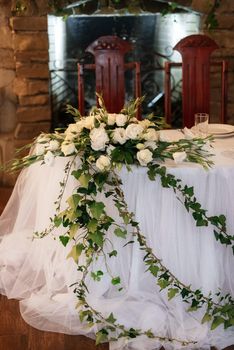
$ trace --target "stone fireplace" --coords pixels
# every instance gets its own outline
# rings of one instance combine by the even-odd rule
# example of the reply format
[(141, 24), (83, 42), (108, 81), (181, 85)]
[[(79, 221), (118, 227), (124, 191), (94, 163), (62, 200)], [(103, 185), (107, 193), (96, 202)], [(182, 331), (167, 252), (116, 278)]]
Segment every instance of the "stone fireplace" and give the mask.
[[(0, 165), (14, 157), (15, 150), (32, 141), (32, 138), (36, 136), (41, 132), (49, 132), (51, 123), (51, 115), (49, 85), (48, 52), (47, 17), (9, 17), (11, 16), (0, 17), (0, 112)], [(9, 175), (3, 175), (1, 172), (0, 181), (4, 184), (11, 184), (14, 179)]]
[[(52, 121), (50, 81), (48, 26), (48, 19), (46, 15), (40, 16), (34, 11), (29, 12), (21, 16), (12, 16), (11, 6), (7, 0), (0, 0), (1, 7), (0, 22), (0, 165), (12, 159), (15, 155), (15, 149), (19, 148), (28, 143), (41, 132), (48, 132), (51, 128)], [(234, 123), (234, 101), (232, 97), (234, 88), (234, 41), (233, 37), (234, 15), (234, 3), (227, 0), (223, 0), (217, 11), (217, 17), (219, 21), (219, 28), (211, 32), (207, 33), (216, 41), (220, 48), (215, 54), (215, 58), (220, 59), (226, 58), (229, 62), (228, 85), (228, 123)], [(5, 186), (14, 184), (15, 179), (12, 175), (0, 173), (0, 184)], [(216, 83), (213, 88), (215, 97), (211, 102), (213, 111), (217, 110), (216, 96), (220, 85)], [(204, 1), (194, 0), (194, 6), (200, 11)], [(208, 10), (204, 8), (204, 13)]]

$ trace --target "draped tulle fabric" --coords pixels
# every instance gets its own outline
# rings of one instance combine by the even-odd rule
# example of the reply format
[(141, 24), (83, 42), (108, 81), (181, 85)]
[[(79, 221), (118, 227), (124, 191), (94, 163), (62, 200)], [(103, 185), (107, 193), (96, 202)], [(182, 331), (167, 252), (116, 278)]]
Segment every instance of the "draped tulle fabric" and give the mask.
[[(60, 191), (60, 183), (64, 178), (64, 170), (68, 158), (56, 158), (53, 166), (34, 164), (21, 173), (9, 202), (1, 217), (0, 224), (0, 292), (11, 298), (19, 298), (22, 317), (28, 323), (37, 329), (73, 334), (82, 334), (94, 338), (94, 333), (99, 329), (95, 324), (91, 329), (80, 322), (74, 286), (80, 276), (74, 261), (67, 256), (71, 248), (69, 243), (65, 248), (58, 239), (63, 230), (57, 228), (44, 238), (34, 239), (33, 232), (39, 232), (50, 226), (50, 219), (55, 213), (55, 202)], [(176, 197), (173, 190), (162, 188), (160, 180), (150, 181), (145, 168), (133, 167), (133, 171), (121, 170), (122, 185), (129, 210), (134, 212), (142, 232), (147, 238), (147, 242), (166, 267), (186, 285), (190, 285), (194, 289), (201, 288), (204, 294), (215, 293), (221, 288), (224, 293), (234, 294), (234, 269), (231, 249), (216, 242), (212, 227), (198, 228), (190, 215)], [(126, 241), (110, 234), (110, 238), (119, 256), (110, 258), (107, 262), (114, 276), (120, 276), (122, 291), (112, 285), (108, 273), (98, 282), (88, 278), (86, 282), (89, 290), (88, 302), (106, 317), (112, 312), (120, 324), (137, 329), (150, 330), (159, 336), (191, 341), (197, 341), (196, 345), (190, 345), (184, 348), (208, 350), (212, 344), (219, 349), (234, 344), (234, 327), (224, 330), (222, 324), (211, 332), (209, 323), (201, 324), (205, 309), (194, 312), (187, 312), (188, 305), (177, 296), (169, 302), (165, 291), (160, 292), (155, 280), (148, 271), (142, 260), (144, 254), (137, 243), (124, 246)], [(216, 145), (216, 165), (207, 172), (199, 166), (168, 164), (168, 171), (182, 179), (183, 183), (194, 187), (197, 199), (208, 211), (208, 215), (223, 214), (227, 216), (228, 233), (234, 234), (234, 158), (222, 156), (223, 149)], [(161, 347), (160, 341), (144, 337), (110, 342), (110, 350), (155, 350)], [(76, 180), (70, 175), (62, 201), (62, 208), (66, 208), (66, 200), (77, 185)], [(105, 261), (100, 257), (92, 266), (93, 271), (106, 270)], [(111, 200), (102, 198), (106, 204), (108, 213), (116, 217), (116, 210)], [(163, 344), (166, 350), (181, 349), (181, 344), (176, 342)], [(230, 148), (230, 141), (226, 141), (225, 147)]]

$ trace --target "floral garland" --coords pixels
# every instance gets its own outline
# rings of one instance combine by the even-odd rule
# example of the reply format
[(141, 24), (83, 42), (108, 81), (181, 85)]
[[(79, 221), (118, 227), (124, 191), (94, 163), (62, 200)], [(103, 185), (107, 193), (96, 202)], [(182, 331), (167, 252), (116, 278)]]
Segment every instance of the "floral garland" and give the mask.
[[(65, 176), (61, 184), (61, 190), (56, 203), (56, 212), (49, 227), (42, 232), (36, 232), (34, 236), (40, 238), (51, 233), (56, 228), (61, 226), (66, 228), (66, 233), (58, 237), (65, 247), (69, 242), (74, 243), (68, 256), (74, 259), (82, 276), (75, 286), (74, 290), (79, 301), (79, 313), (81, 321), (85, 321), (91, 326), (95, 323), (100, 327), (96, 335), (96, 343), (123, 338), (134, 338), (141, 335), (159, 340), (163, 342), (178, 342), (181, 346), (191, 344), (195, 342), (169, 338), (155, 334), (150, 330), (127, 328), (123, 325), (118, 323), (113, 313), (106, 317), (91, 307), (87, 301), (88, 289), (86, 283), (86, 279), (89, 274), (95, 281), (100, 281), (105, 272), (98, 270), (93, 270), (92, 263), (102, 256), (106, 262), (106, 271), (110, 276), (112, 284), (121, 292), (121, 278), (110, 271), (107, 261), (118, 256), (118, 251), (107, 249), (109, 238), (108, 233), (111, 229), (116, 236), (127, 241), (126, 245), (139, 243), (139, 247), (144, 253), (144, 262), (148, 271), (155, 278), (160, 289), (167, 292), (168, 301), (178, 295), (188, 306), (188, 312), (194, 312), (199, 309), (205, 308), (202, 323), (210, 322), (212, 330), (221, 324), (226, 328), (233, 326), (234, 312), (234, 301), (230, 294), (222, 295), (219, 290), (214, 296), (205, 296), (200, 289), (192, 290), (190, 286), (184, 284), (168, 270), (148, 245), (146, 238), (140, 231), (139, 224), (135, 221), (133, 213), (129, 212), (121, 186), (121, 181), (118, 175), (118, 171), (124, 164), (130, 171), (132, 165), (136, 164), (148, 168), (148, 178), (153, 181), (156, 177), (160, 175), (162, 187), (172, 188), (179, 199), (184, 205), (187, 211), (191, 213), (197, 226), (214, 226), (214, 236), (219, 243), (234, 248), (234, 236), (229, 235), (226, 230), (226, 219), (224, 215), (214, 216), (208, 216), (206, 211), (196, 199), (193, 187), (183, 186), (180, 179), (176, 179), (174, 175), (168, 174), (162, 162), (168, 159), (172, 159), (176, 162), (188, 161), (197, 163), (207, 169), (212, 165), (211, 154), (210, 137), (203, 139), (195, 137), (189, 130), (185, 128), (185, 138), (175, 142), (169, 142), (163, 135), (163, 131), (159, 131), (160, 125), (149, 119), (139, 121), (134, 117), (139, 100), (124, 108), (120, 114), (111, 114), (106, 111), (103, 101), (99, 96), (99, 104), (101, 108), (94, 108), (88, 117), (82, 117), (76, 109), (70, 106), (67, 111), (75, 117), (76, 122), (69, 125), (65, 131), (48, 134), (41, 134), (31, 146), (32, 150), (29, 155), (14, 161), (11, 165), (11, 170), (16, 170), (30, 165), (38, 161), (49, 165), (53, 164), (55, 157), (60, 156), (70, 157), (64, 172)], [(67, 200), (68, 207), (61, 212), (61, 203), (69, 175), (75, 176), (79, 185)], [(122, 222), (117, 224), (113, 218), (109, 216), (104, 203), (97, 198), (100, 193), (104, 194), (106, 198), (111, 198), (117, 209)], [(86, 264), (80, 264), (80, 256), (85, 258)], [(77, 156), (80, 160), (79, 166), (75, 167)]]

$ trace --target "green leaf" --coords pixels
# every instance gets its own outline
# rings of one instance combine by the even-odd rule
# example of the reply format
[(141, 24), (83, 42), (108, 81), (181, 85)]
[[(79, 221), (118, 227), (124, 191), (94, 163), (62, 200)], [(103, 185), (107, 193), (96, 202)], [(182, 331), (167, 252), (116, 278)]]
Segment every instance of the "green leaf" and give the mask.
[(80, 179), (78, 179), (82, 187), (87, 188), (88, 188), (89, 182), (91, 178), (92, 178), (90, 174), (84, 174), (84, 173), (78, 178)]
[(67, 258), (73, 258), (73, 259), (77, 264), (79, 259), (79, 258), (81, 254), (84, 249), (85, 248), (83, 244), (79, 243), (79, 244), (73, 246), (70, 252), (67, 256)]
[(68, 243), (70, 239), (70, 237), (66, 236), (61, 236), (63, 235), (59, 236), (59, 238), (63, 245), (66, 247), (66, 246)]
[(114, 285), (120, 284), (121, 280), (119, 276), (118, 277), (112, 278), (111, 283)]
[(80, 200), (83, 198), (78, 194), (74, 194), (68, 198), (67, 201), (68, 205), (73, 209), (75, 210), (80, 202)]
[(226, 217), (222, 214), (223, 215), (219, 215), (219, 221), (222, 226), (225, 226), (226, 224)]
[(99, 220), (101, 216), (104, 212), (105, 205), (103, 204), (105, 203), (100, 202), (95, 202), (91, 204), (90, 207), (89, 207), (93, 217), (98, 220)]
[(123, 230), (119, 228), (116, 228), (114, 231), (114, 233), (117, 237), (126, 238), (127, 232), (126, 230)]
[(117, 251), (115, 250), (111, 251), (113, 252), (108, 253), (109, 257), (116, 256), (117, 256)]
[(100, 281), (102, 276), (105, 274), (100, 270), (96, 271), (98, 272), (91, 272), (91, 277), (96, 281)]
[(96, 232), (98, 225), (98, 221), (96, 219), (92, 219), (88, 222), (87, 226), (88, 230), (92, 233)]
[(131, 153), (126, 151), (125, 153), (124, 151), (125, 162), (128, 164), (133, 164), (134, 160), (132, 154)]
[(194, 188), (192, 187), (185, 186), (184, 191), (184, 193), (190, 197), (192, 197), (194, 194)]
[(181, 292), (182, 298), (184, 298), (190, 294), (190, 291), (188, 289), (184, 288), (183, 288)]
[(201, 322), (202, 324), (207, 322), (211, 321), (212, 317), (209, 313), (205, 313), (205, 315), (203, 317)]
[(211, 330), (213, 330), (219, 326), (220, 325), (224, 323), (225, 321), (225, 319), (219, 316), (216, 317), (215, 316), (211, 325)]
[(157, 277), (159, 271), (159, 267), (156, 265), (151, 265), (149, 268), (149, 270), (153, 276)]
[(94, 232), (96, 233), (89, 234), (89, 239), (91, 239), (97, 246), (102, 247), (104, 242), (104, 240), (103, 233), (99, 231)]
[(79, 179), (79, 178), (81, 175), (83, 171), (84, 170), (81, 169), (77, 170), (73, 170), (71, 174), (73, 176), (77, 179)]
[(53, 220), (55, 227), (59, 227), (61, 225), (62, 221), (62, 217), (56, 215)]
[(177, 293), (178, 295), (179, 289), (177, 288), (170, 288), (168, 291), (168, 299), (169, 301), (176, 296)]
[(72, 224), (68, 232), (71, 240), (72, 239), (75, 237), (75, 236), (79, 227), (79, 224)]
[(128, 215), (129, 214), (123, 214), (122, 217), (125, 225), (129, 224), (130, 220), (130, 219)]
[(157, 283), (160, 287), (162, 291), (164, 289), (171, 283), (167, 280), (163, 279), (158, 279)]
[(96, 345), (98, 345), (108, 340), (108, 334), (107, 330), (103, 329), (102, 329), (96, 333)]
[(108, 322), (114, 324), (116, 322), (116, 318), (115, 320), (114, 316), (112, 312), (106, 320)]

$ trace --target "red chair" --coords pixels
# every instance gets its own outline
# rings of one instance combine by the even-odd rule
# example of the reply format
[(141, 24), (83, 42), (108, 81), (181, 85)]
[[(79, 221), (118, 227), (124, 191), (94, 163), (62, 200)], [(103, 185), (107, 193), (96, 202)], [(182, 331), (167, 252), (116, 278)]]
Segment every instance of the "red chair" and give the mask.
[[(91, 53), (94, 57), (95, 64), (82, 64), (78, 63), (78, 109), (83, 116), (85, 112), (84, 103), (85, 98), (84, 95), (85, 88), (84, 83), (84, 69), (93, 70), (95, 73), (96, 86), (95, 91), (102, 95), (107, 111), (111, 113), (119, 113), (123, 107), (125, 102), (125, 73), (127, 69), (135, 69), (134, 88), (134, 98), (141, 97), (140, 66), (140, 62), (133, 62), (125, 63), (124, 58), (126, 53), (132, 50), (132, 44), (116, 36), (102, 36), (89, 45), (85, 51)], [(140, 108), (139, 108), (136, 115), (139, 120), (140, 118)], [(98, 98), (97, 100), (97, 106), (98, 104)]]
[(227, 61), (211, 62), (210, 59), (211, 53), (219, 47), (217, 45), (212, 39), (207, 36), (198, 34), (199, 35), (191, 35), (179, 41), (173, 49), (180, 52), (182, 56), (182, 63), (169, 62), (165, 62), (165, 118), (170, 125), (172, 116), (171, 105), (171, 68), (176, 67), (182, 67), (182, 104), (183, 126), (192, 127), (194, 124), (194, 114), (200, 112), (210, 113), (210, 69), (214, 66), (219, 66), (221, 69), (221, 105), (220, 122), (225, 124), (226, 120), (227, 92)]

